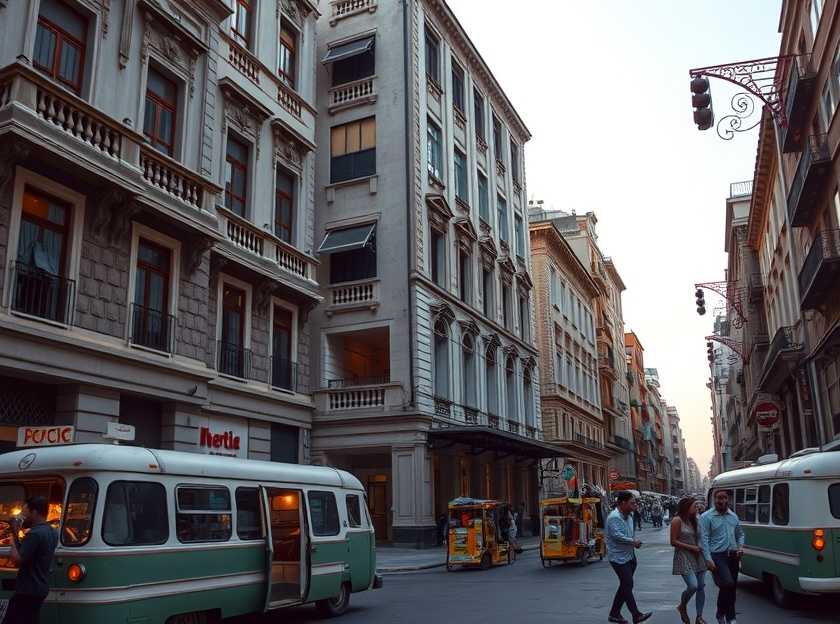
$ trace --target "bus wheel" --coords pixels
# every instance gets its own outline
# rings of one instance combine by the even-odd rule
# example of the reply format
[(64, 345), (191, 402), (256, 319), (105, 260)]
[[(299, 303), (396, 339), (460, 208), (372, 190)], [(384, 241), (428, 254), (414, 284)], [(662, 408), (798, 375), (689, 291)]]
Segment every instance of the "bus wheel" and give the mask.
[(480, 567), (482, 570), (486, 570), (490, 568), (492, 564), (491, 555), (486, 552), (481, 559)]
[(336, 597), (324, 600), (320, 600), (316, 602), (316, 608), (319, 614), (323, 617), (333, 617), (341, 615), (346, 612), (349, 606), (350, 598), (350, 591), (348, 583), (343, 583), (340, 588), (340, 592)]
[(794, 593), (784, 588), (780, 580), (775, 576), (770, 576), (770, 586), (773, 600), (777, 606), (786, 609), (792, 608), (795, 597)]

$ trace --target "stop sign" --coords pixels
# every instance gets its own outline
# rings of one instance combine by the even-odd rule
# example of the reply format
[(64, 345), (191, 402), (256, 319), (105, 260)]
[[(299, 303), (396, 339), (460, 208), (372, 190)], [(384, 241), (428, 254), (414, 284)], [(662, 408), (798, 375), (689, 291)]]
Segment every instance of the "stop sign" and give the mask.
[(764, 401), (757, 404), (754, 411), (757, 423), (762, 427), (767, 428), (773, 428), (779, 422), (781, 409), (778, 403), (771, 401)]

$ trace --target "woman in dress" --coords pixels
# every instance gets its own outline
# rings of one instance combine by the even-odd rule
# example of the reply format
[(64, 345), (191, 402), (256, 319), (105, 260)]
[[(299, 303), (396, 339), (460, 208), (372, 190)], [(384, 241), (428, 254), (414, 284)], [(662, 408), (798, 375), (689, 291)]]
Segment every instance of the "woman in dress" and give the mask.
[(698, 505), (695, 499), (687, 496), (679, 501), (676, 515), (671, 523), (670, 532), (670, 543), (674, 547), (673, 568), (673, 574), (681, 576), (686, 584), (686, 588), (683, 592), (677, 610), (684, 624), (690, 624), (690, 619), (687, 608), (691, 597), (695, 595), (696, 617), (696, 624), (705, 624), (702, 614), (705, 602), (704, 581), (706, 567), (701, 550), (701, 542), (700, 529), (698, 521)]

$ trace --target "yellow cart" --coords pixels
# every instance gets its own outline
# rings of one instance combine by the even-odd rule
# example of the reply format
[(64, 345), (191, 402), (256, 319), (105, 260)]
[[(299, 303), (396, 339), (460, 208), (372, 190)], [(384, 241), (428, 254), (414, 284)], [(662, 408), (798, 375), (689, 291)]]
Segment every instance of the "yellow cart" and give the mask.
[(448, 503), (449, 523), (446, 565), (449, 572), (456, 567), (476, 567), (487, 569), (494, 565), (507, 564), (511, 563), (514, 557), (513, 550), (504, 531), (509, 505), (498, 501), (467, 498), (459, 498)]
[(555, 561), (564, 562), (574, 561), (585, 566), (592, 557), (597, 555), (602, 560), (606, 552), (604, 530), (602, 500), (597, 497), (574, 498), (566, 497), (559, 497), (541, 500), (540, 505), (541, 530), (540, 535), (540, 556), (543, 567), (551, 566)]

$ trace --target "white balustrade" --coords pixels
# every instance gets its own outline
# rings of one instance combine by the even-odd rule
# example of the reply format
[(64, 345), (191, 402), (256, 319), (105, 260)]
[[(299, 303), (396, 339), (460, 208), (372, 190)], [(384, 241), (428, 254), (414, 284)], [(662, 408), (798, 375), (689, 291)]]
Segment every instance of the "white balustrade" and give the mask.
[(161, 157), (150, 148), (143, 148), (140, 155), (140, 165), (144, 179), (150, 184), (162, 190), (171, 196), (183, 202), (196, 209), (200, 210), (202, 206), (203, 187), (187, 171)]
[(264, 246), (264, 238), (254, 229), (231, 219), (228, 219), (226, 229), (227, 237), (235, 246), (262, 257)]
[(376, 94), (374, 77), (369, 77), (332, 88), (329, 92), (329, 106), (331, 110), (352, 106), (353, 104), (374, 101)]
[(280, 267), (285, 270), (304, 279), (308, 279), (308, 271), (309, 261), (297, 254), (285, 248), (279, 244), (276, 245), (276, 256), (275, 260)]
[(37, 94), (37, 113), (45, 120), (72, 136), (90, 145), (102, 153), (114, 159), (120, 159), (122, 137), (119, 131), (106, 123), (99, 116), (92, 114), (84, 108), (73, 103), (70, 99), (38, 87)]
[(330, 23), (334, 24), (340, 19), (350, 16), (354, 14), (368, 11), (372, 12), (376, 10), (377, 0), (334, 0), (332, 3), (332, 10)]
[(300, 119), (302, 112), (302, 108), (301, 101), (298, 95), (290, 88), (282, 83), (278, 83), (277, 100), (280, 105), (291, 114)]
[(385, 401), (386, 389), (382, 387), (376, 388), (361, 388), (337, 390), (330, 391), (328, 396), (329, 398), (328, 407), (330, 411), (374, 408), (385, 406)]
[(228, 60), (243, 75), (257, 84), (260, 82), (260, 64), (254, 59), (253, 59), (248, 51), (240, 47), (230, 39), (228, 43), (229, 51)]
[(331, 301), (332, 305), (349, 305), (372, 302), (376, 300), (375, 293), (375, 285), (373, 281), (341, 287), (336, 287), (332, 288), (332, 297)]

